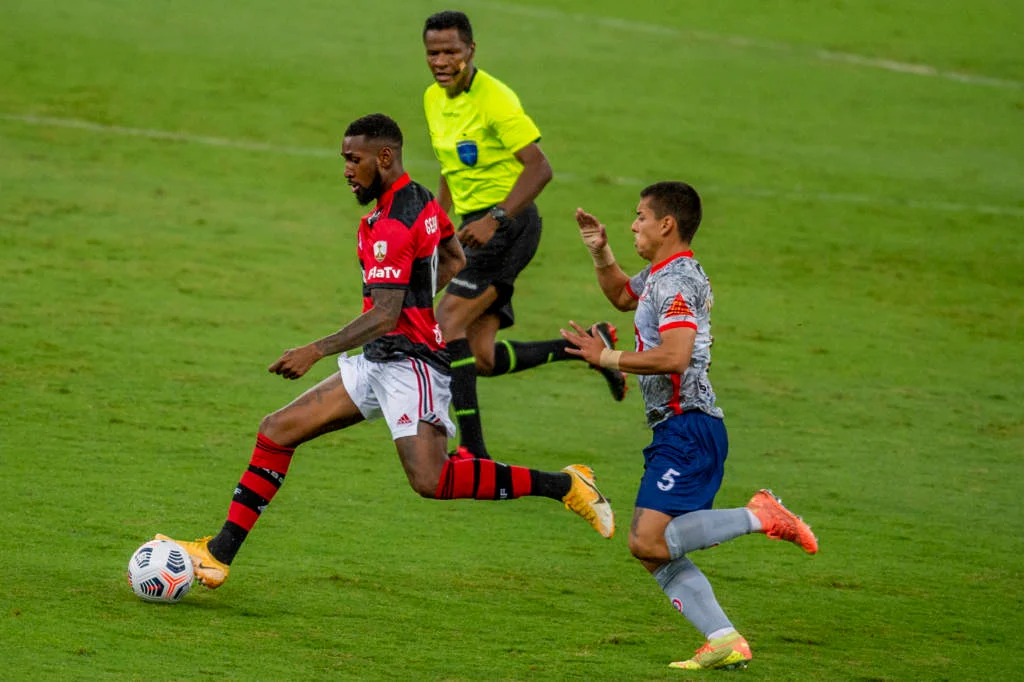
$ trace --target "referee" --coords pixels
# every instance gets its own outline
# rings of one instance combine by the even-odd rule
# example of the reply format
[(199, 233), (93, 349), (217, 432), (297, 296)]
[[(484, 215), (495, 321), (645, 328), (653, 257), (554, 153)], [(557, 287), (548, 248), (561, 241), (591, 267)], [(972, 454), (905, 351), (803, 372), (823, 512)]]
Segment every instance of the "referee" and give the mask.
[[(457, 235), (465, 249), (467, 265), (449, 284), (437, 307), (437, 318), (450, 352), (452, 401), (461, 437), (458, 456), (487, 458), (477, 402), (476, 375), (494, 376), (521, 371), (553, 361), (579, 359), (565, 351), (567, 343), (564, 339), (534, 342), (495, 341), (497, 331), (515, 323), (511, 302), (516, 278), (535, 255), (541, 236), (541, 219), (534, 201), (553, 176), (551, 167), (539, 144), (541, 133), (511, 88), (474, 65), (475, 43), (469, 18), (460, 11), (442, 11), (427, 18), (423, 32), (427, 63), (435, 81), (425, 90), (424, 107), (433, 149), (442, 169), (437, 198), (444, 210), (462, 221)], [(601, 368), (616, 401), (625, 395), (625, 376), (620, 372)], [(614, 346), (615, 330), (609, 323), (599, 323), (591, 329), (610, 348)]]

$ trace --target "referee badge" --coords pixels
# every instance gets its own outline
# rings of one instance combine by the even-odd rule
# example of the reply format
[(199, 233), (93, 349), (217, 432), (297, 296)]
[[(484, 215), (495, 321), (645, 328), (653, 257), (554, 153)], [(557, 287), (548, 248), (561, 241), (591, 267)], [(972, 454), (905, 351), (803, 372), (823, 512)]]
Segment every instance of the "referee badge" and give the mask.
[(459, 159), (467, 166), (475, 166), (478, 160), (478, 148), (476, 142), (472, 140), (461, 140), (456, 143), (456, 148)]

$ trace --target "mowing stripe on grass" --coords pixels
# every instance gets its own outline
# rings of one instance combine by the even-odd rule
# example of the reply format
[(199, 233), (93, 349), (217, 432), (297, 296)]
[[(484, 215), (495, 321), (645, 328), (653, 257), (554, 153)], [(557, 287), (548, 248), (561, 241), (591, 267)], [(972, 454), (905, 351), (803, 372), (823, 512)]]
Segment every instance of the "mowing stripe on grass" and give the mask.
[[(137, 137), (292, 156), (327, 158), (340, 158), (340, 152), (320, 148), (300, 147), (177, 132), (103, 124), (81, 120), (0, 113), (0, 120), (13, 121), (35, 126), (68, 128), (98, 133)], [(963, 212), (1024, 217), (1024, 207), (980, 204), (964, 204), (907, 198), (900, 200), (869, 195), (809, 192), (722, 186), (711, 186), (702, 189), (709, 194), (828, 203), (856, 203), (948, 212)], [(643, 179), (603, 175), (600, 181), (612, 184), (639, 187), (647, 184)], [(569, 172), (558, 172), (556, 176), (559, 181), (583, 183), (593, 181)], [(422, 168), (437, 166), (433, 159), (411, 159), (407, 157), (405, 161), (407, 165)]]
[(517, 15), (556, 20), (560, 22), (575, 21), (651, 35), (660, 35), (675, 38), (688, 38), (735, 47), (756, 49), (808, 56), (824, 61), (885, 70), (899, 73), (938, 78), (970, 84), (1009, 89), (1024, 89), (1024, 82), (978, 74), (967, 74), (942, 70), (934, 66), (873, 57), (846, 52), (804, 46), (783, 42), (697, 30), (690, 30), (614, 17), (608, 17), (583, 13), (573, 13), (539, 7), (531, 7), (485, 0), (469, 0), (468, 4)]

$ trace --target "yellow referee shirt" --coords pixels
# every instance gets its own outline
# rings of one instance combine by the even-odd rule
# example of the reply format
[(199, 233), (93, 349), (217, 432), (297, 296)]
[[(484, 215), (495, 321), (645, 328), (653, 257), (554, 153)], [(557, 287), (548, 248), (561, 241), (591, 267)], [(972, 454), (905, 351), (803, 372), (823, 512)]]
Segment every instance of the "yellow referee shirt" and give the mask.
[(523, 109), (517, 96), (510, 88), (481, 69), (477, 69), (469, 88), (454, 98), (449, 98), (443, 88), (435, 82), (424, 93), (424, 107), (433, 149), (451, 193), (455, 214), (462, 215), (498, 204), (506, 198), (523, 168), (513, 154), (541, 137), (540, 131)]

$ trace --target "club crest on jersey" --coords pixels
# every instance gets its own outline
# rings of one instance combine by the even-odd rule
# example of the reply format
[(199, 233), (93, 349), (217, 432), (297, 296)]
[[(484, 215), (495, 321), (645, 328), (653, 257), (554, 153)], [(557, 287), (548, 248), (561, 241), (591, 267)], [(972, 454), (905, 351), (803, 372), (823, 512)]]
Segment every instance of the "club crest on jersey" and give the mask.
[(695, 315), (681, 294), (677, 294), (669, 308), (665, 314), (665, 317), (681, 316), (690, 317)]
[(456, 148), (459, 159), (467, 166), (475, 166), (478, 160), (478, 147), (476, 142), (472, 140), (462, 140), (456, 143)]
[(373, 252), (375, 257), (378, 262), (382, 262), (385, 258), (387, 253), (387, 243), (384, 241), (376, 241), (373, 246)]

